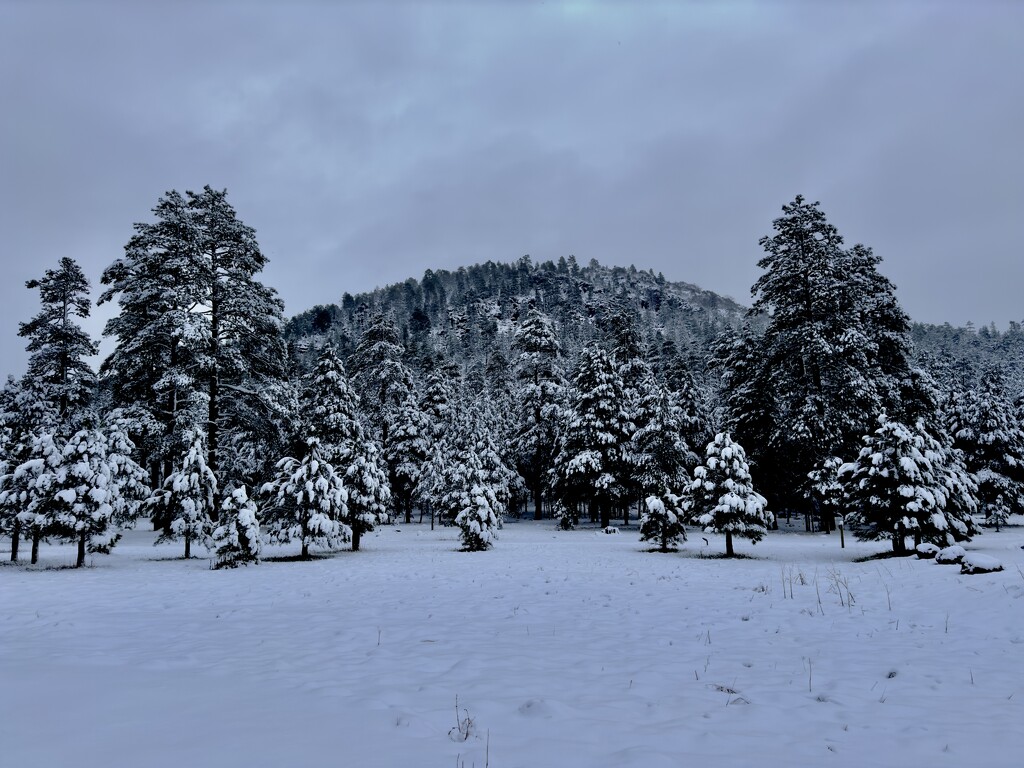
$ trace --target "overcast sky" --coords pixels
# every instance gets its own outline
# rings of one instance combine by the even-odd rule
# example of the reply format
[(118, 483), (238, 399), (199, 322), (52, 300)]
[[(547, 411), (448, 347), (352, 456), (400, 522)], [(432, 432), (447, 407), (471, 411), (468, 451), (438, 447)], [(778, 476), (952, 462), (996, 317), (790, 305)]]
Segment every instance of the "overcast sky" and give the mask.
[[(564, 256), (653, 269), (748, 303), (760, 255), (757, 243), (781, 208), (798, 193), (817, 201), (847, 240), (873, 246), (910, 316), (922, 321), (1005, 325), (1024, 316), (1024, 2), (823, 3), (469, 3), (67, 3), (0, 0), (0, 372), (22, 373), (25, 357), (16, 326), (38, 310), (38, 295), (23, 285), (68, 255), (81, 262), (98, 296), (99, 277), (167, 189), (223, 188), (272, 261), (263, 279), (284, 297), (288, 314), (435, 269), (530, 255), (536, 261)], [(87, 327), (98, 337), (108, 306)]]

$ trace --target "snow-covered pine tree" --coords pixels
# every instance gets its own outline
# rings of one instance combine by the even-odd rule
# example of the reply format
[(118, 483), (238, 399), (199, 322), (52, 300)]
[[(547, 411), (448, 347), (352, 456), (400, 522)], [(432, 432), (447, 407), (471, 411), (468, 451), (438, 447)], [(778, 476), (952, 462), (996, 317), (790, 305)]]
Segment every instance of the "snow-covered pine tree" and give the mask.
[(348, 494), (347, 515), (343, 521), (351, 530), (352, 550), (358, 551), (362, 534), (388, 519), (392, 495), (379, 447), (365, 432), (359, 419), (357, 397), (350, 385), (342, 363), (329, 345), (322, 351), (316, 368), (307, 379), (301, 395), (302, 415), (300, 422), (305, 436), (319, 438), (322, 458), (341, 476)]
[(458, 526), (462, 532), (463, 548), (468, 551), (477, 551), (489, 548), (495, 539), (504, 510), (489, 483), (485, 471), (475, 450), (473, 436), (469, 434), (463, 442), (464, 447), (448, 461), (444, 463), (440, 484), (444, 490), (439, 496), (438, 513), (442, 520)]
[(287, 382), (287, 355), (283, 335), (283, 303), (274, 291), (255, 278), (269, 261), (260, 250), (253, 229), (241, 221), (227, 199), (227, 190), (214, 190), (207, 184), (200, 193), (187, 193), (197, 235), (195, 242), (199, 277), (208, 301), (201, 306), (208, 320), (209, 340), (205, 382), (209, 396), (208, 449), (210, 468), (224, 485), (253, 481), (270, 467), (265, 457), (275, 455), (285, 446), (288, 432), (287, 417), (294, 409), (294, 392)]
[(50, 490), (62, 459), (63, 441), (48, 430), (42, 429), (22, 436), (23, 444), (18, 446), (7, 463), (7, 472), (0, 483), (0, 509), (3, 509), (12, 535), (12, 561), (16, 561), (18, 554), (17, 542), (22, 535), (31, 540), (30, 562), (35, 565), (38, 561), (40, 541), (50, 534), (50, 504), (52, 497)]
[(557, 429), (559, 406), (565, 386), (564, 376), (561, 366), (561, 350), (552, 321), (533, 304), (527, 313), (516, 333), (512, 348), (514, 355), (515, 396), (519, 420), (512, 446), (518, 471), (525, 481), (534, 502), (534, 520), (541, 520), (543, 493), (547, 485), (548, 473), (556, 451), (558, 442)]
[(686, 466), (690, 472), (700, 463), (700, 458), (695, 451), (699, 446), (704, 446), (714, 437), (709, 425), (710, 419), (709, 408), (704, 394), (698, 384), (690, 367), (682, 357), (677, 355), (670, 363), (664, 377), (667, 388), (670, 393), (674, 409), (678, 409), (678, 416), (681, 427), (680, 434), (691, 451)]
[(435, 442), (442, 438), (452, 419), (452, 411), (458, 387), (458, 369), (445, 360), (436, 364), (427, 374), (419, 404), (421, 410), (431, 422), (433, 438)]
[[(624, 411), (622, 384), (607, 352), (598, 346), (583, 351), (567, 400), (567, 406), (562, 420), (559, 452), (556, 456), (554, 469), (559, 497), (567, 510), (578, 509), (583, 505), (589, 505), (592, 516), (599, 511), (602, 528), (610, 525), (611, 510), (622, 495), (622, 474), (625, 468), (624, 449), (629, 438), (627, 417)], [(572, 516), (563, 519), (563, 527), (572, 523)]]
[(947, 457), (941, 445), (925, 429), (921, 420), (913, 428), (889, 418), (884, 413), (878, 417), (879, 428), (863, 437), (864, 445), (856, 461), (841, 466), (839, 476), (844, 485), (846, 501), (851, 510), (846, 518), (860, 528), (858, 535), (864, 539), (876, 540), (890, 538), (896, 553), (906, 552), (905, 537), (913, 535), (917, 544), (925, 541), (944, 545), (969, 538), (974, 525), (963, 518), (956, 506), (961, 501), (955, 497), (948, 516), (946, 512), (950, 497), (964, 490), (951, 485), (952, 474), (947, 469)]
[(343, 364), (332, 346), (328, 345), (321, 351), (314, 369), (304, 380), (300, 395), (300, 410), (299, 427), (302, 434), (302, 443), (309, 437), (319, 438), (321, 454), (329, 462), (336, 465), (348, 445), (366, 440), (359, 420), (358, 399), (350, 384)]
[[(821, 461), (808, 475), (810, 482), (806, 492), (813, 506), (815, 515), (824, 520), (842, 514), (844, 491), (843, 485), (840, 481), (838, 473), (843, 463), (842, 459), (835, 457), (830, 457)], [(830, 530), (826, 525), (821, 527), (826, 533)]]
[(955, 446), (963, 451), (967, 468), (975, 475), (978, 485), (978, 498), (987, 522), (998, 527), (1006, 522), (1007, 515), (1024, 513), (1024, 429), (1018, 421), (1012, 404), (1006, 392), (1005, 378), (999, 366), (991, 366), (984, 371), (977, 389), (969, 391), (955, 401), (949, 418)]
[(718, 350), (717, 361), (723, 365), (727, 397), (726, 424), (751, 451), (772, 506), (807, 510), (807, 475), (825, 457), (852, 455), (873, 414), (884, 408), (895, 409), (900, 379), (906, 374), (909, 320), (896, 301), (893, 287), (876, 269), (879, 260), (864, 246), (843, 249), (843, 240), (816, 203), (808, 203), (799, 195), (773, 223), (774, 234), (760, 239), (765, 255), (758, 264), (764, 271), (751, 290), (755, 298), (751, 313), (767, 318), (762, 332), (748, 326), (738, 339)]
[(277, 463), (278, 471), (276, 478), (262, 487), (262, 492), (272, 497), (272, 503), (265, 512), (265, 522), (272, 542), (285, 543), (297, 540), (301, 543), (301, 557), (308, 560), (310, 546), (332, 548), (350, 540), (352, 529), (343, 521), (347, 516), (347, 492), (340, 477), (333, 466), (323, 459), (319, 440), (313, 436), (306, 440), (306, 448), (302, 460), (286, 456)]
[[(623, 408), (626, 418), (625, 429), (629, 439), (624, 443), (622, 456), (623, 468), (620, 474), (622, 485), (622, 497), (619, 504), (622, 511), (623, 524), (628, 524), (630, 507), (636, 503), (638, 517), (643, 511), (646, 497), (640, 477), (640, 465), (642, 458), (636, 451), (636, 444), (633, 440), (638, 430), (647, 425), (653, 414), (648, 408), (651, 391), (658, 387), (650, 365), (640, 356), (625, 359), (617, 365), (617, 372), (623, 384)], [(616, 354), (624, 358), (627, 353), (620, 348), (616, 348)]]
[(389, 521), (392, 496), (386, 470), (382, 467), (383, 461), (376, 443), (370, 441), (354, 447), (350, 453), (342, 459), (344, 468), (343, 481), (347, 494), (347, 513), (344, 520), (351, 530), (352, 550), (358, 552), (362, 535), (373, 530), (375, 526)]
[(76, 260), (66, 257), (60, 260), (58, 269), (47, 269), (42, 278), (28, 281), (26, 287), (40, 290), (41, 311), (27, 323), (19, 324), (19, 335), (28, 339), (26, 349), (30, 354), (26, 377), (55, 410), (65, 435), (69, 434), (73, 415), (89, 404), (96, 377), (86, 360), (97, 353), (98, 347), (74, 320), (87, 318), (90, 313), (89, 284)]
[(118, 337), (118, 349), (104, 364), (105, 375), (113, 381), (137, 379), (139, 387), (115, 388), (116, 405), (143, 409), (166, 427), (161, 446), (149, 446), (165, 465), (174, 460), (186, 434), (201, 426), (207, 431), (208, 466), (225, 486), (250, 480), (264, 470), (267, 455), (279, 455), (284, 446), (289, 412), (294, 411), (294, 395), (286, 380), (287, 354), (283, 339), (283, 305), (275, 292), (255, 279), (267, 262), (257, 244), (254, 230), (241, 222), (223, 192), (207, 186), (199, 193), (168, 192), (154, 210), (157, 222), (135, 224), (136, 234), (125, 248), (125, 256), (105, 271), (103, 281), (109, 287), (100, 300), (118, 299), (122, 314), (107, 325), (107, 333)]
[(691, 520), (709, 532), (726, 533), (726, 556), (734, 556), (733, 537), (739, 536), (757, 543), (766, 533), (774, 518), (764, 497), (754, 491), (744, 450), (740, 444), (733, 441), (729, 433), (720, 433), (707, 445), (705, 462), (694, 470), (694, 478), (687, 488), (685, 503)]
[(87, 428), (76, 432), (63, 447), (58, 465), (47, 468), (53, 474), (46, 482), (49, 497), (44, 506), (48, 522), (47, 529), (51, 534), (78, 543), (76, 567), (84, 566), (86, 551), (108, 552), (121, 537), (116, 528), (132, 525), (142, 500), (148, 493), (146, 472), (130, 458), (133, 446), (126, 436), (114, 429), (108, 434), (99, 429)]
[(37, 556), (42, 530), (37, 526), (26, 527), (26, 520), (35, 520), (26, 511), (26, 500), (33, 492), (29, 482), (31, 477), (24, 475), (15, 479), (15, 470), (36, 455), (37, 445), (35, 439), (45, 433), (52, 443), (57, 413), (28, 376), (19, 381), (10, 376), (0, 394), (0, 435), (3, 441), (3, 472), (0, 476), (0, 533), (11, 536), (11, 562), (17, 562), (19, 555), (19, 546), (22, 538), (27, 535), (33, 542), (32, 552)]
[(650, 495), (645, 500), (645, 508), (640, 519), (640, 531), (641, 541), (656, 541), (661, 552), (668, 552), (681, 540), (687, 540), (683, 522), (686, 516), (683, 501), (680, 497), (667, 491), (659, 495)]
[(354, 351), (347, 362), (353, 385), (360, 398), (360, 404), (374, 433), (383, 445), (388, 443), (387, 429), (394, 420), (393, 415), (414, 388), (410, 371), (403, 361), (404, 351), (393, 317), (379, 312), (373, 314)]
[(680, 493), (690, 479), (687, 468), (699, 465), (699, 459), (690, 448), (684, 439), (685, 418), (674, 393), (669, 391), (652, 377), (647, 377), (640, 391), (641, 395), (634, 417), (636, 429), (631, 438), (629, 449), (631, 469), (635, 483), (645, 499), (645, 507), (649, 496), (661, 494), (667, 489), (672, 493)]
[(405, 522), (410, 524), (413, 506), (418, 498), (425, 468), (430, 458), (430, 422), (420, 409), (414, 396), (410, 393), (394, 416), (388, 434), (388, 442), (384, 447), (386, 462), (389, 469), (389, 482), (398, 512), (403, 513)]
[[(464, 416), (456, 402), (464, 392), (464, 383), (459, 378), (458, 371), (452, 366), (443, 362), (437, 365), (428, 373), (425, 390), (420, 398), (419, 407), (429, 425), (427, 450), (428, 458), (421, 467), (418, 494), (421, 504), (430, 511), (432, 526), (436, 515), (440, 513), (440, 496), (445, 492), (444, 477), (446, 466), (460, 446), (458, 437), (464, 432), (456, 422), (464, 421)], [(442, 514), (442, 523), (453, 524), (454, 518), (444, 520)]]
[(190, 558), (193, 540), (206, 547), (210, 546), (213, 527), (212, 519), (218, 488), (216, 476), (208, 463), (206, 442), (203, 434), (198, 431), (188, 436), (188, 445), (180, 460), (180, 466), (166, 478), (163, 489), (154, 493), (150, 500), (151, 505), (164, 507), (167, 511), (168, 526), (157, 540), (157, 544), (167, 541), (184, 540), (184, 558)]
[[(900, 397), (903, 423), (914, 423), (935, 440), (934, 449), (938, 456), (935, 469), (945, 490), (945, 504), (943, 510), (945, 534), (937, 532), (932, 541), (938, 544), (949, 545), (968, 540), (978, 532), (973, 516), (979, 511), (978, 487), (977, 479), (967, 468), (963, 451), (955, 447), (955, 442), (945, 426), (945, 414), (939, 404), (939, 392), (934, 380), (927, 371), (914, 366), (902, 382)], [(921, 543), (920, 537), (915, 536), (915, 546)]]
[(473, 425), (472, 438), (476, 454), (480, 460), (486, 486), (492, 490), (500, 508), (499, 520), (508, 510), (513, 488), (517, 485), (518, 475), (505, 461), (497, 443), (495, 421), (495, 415), (488, 408), (485, 402), (470, 410)]
[[(209, 344), (208, 318), (191, 310), (206, 300), (192, 245), (196, 235), (189, 203), (179, 192), (171, 191), (162, 196), (153, 210), (156, 222), (134, 224), (136, 234), (129, 240), (123, 257), (116, 259), (102, 274), (101, 281), (106, 287), (97, 304), (116, 300), (120, 311), (107, 321), (103, 334), (114, 341), (113, 350), (100, 366), (100, 377), (111, 393), (112, 405), (137, 421), (138, 427), (131, 432), (139, 447), (142, 463), (149, 468), (152, 484), (160, 487), (186, 444), (185, 434), (193, 432), (208, 418), (208, 401), (204, 395), (200, 359)], [(155, 520), (162, 528), (165, 521)]]
[(254, 501), (249, 498), (245, 486), (240, 486), (225, 493), (218, 518), (219, 524), (213, 533), (213, 541), (216, 547), (215, 569), (234, 568), (240, 565), (257, 564), (262, 548), (262, 537), (257, 507)]

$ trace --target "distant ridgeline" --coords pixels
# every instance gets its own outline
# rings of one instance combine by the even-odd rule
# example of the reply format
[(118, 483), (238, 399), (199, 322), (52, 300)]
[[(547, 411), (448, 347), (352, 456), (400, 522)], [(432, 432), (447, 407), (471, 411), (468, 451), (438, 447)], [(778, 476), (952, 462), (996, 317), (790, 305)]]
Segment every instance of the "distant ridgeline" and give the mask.
[(305, 370), (312, 366), (317, 350), (330, 341), (344, 358), (351, 354), (374, 310), (383, 311), (393, 316), (411, 361), (417, 367), (430, 368), (436, 355), (456, 363), (468, 374), (476, 366), (492, 364), (495, 355), (509, 362), (511, 345), (518, 321), (532, 303), (555, 322), (562, 349), (571, 366), (579, 350), (593, 341), (613, 336), (612, 316), (625, 312), (633, 318), (649, 358), (656, 366), (667, 357), (681, 357), (702, 379), (710, 346), (724, 329), (740, 327), (747, 309), (730, 299), (687, 283), (667, 281), (661, 274), (629, 267), (606, 267), (593, 260), (581, 267), (572, 256), (535, 264), (527, 255), (510, 265), (490, 262), (452, 270), (427, 270), (421, 280), (412, 279), (355, 296), (345, 293), (340, 305), (317, 306), (290, 319), (285, 334), (297, 363)]
[[(526, 256), (513, 263), (487, 262), (453, 270), (427, 270), (421, 280), (413, 278), (365, 293), (343, 295), (341, 304), (319, 305), (297, 315), (286, 324), (286, 335), (295, 365), (301, 370), (311, 369), (319, 349), (333, 342), (343, 360), (351, 354), (374, 310), (392, 315), (414, 366), (430, 369), (436, 355), (459, 364), (467, 373), (476, 365), (486, 365), (496, 352), (504, 362), (511, 360), (509, 349), (519, 318), (532, 302), (555, 322), (569, 367), (581, 348), (612, 333), (608, 322), (612, 313), (625, 310), (634, 316), (651, 361), (657, 365), (665, 355), (681, 357), (702, 384), (713, 387), (706, 365), (711, 346), (723, 330), (740, 328), (749, 309), (734, 300), (685, 282), (667, 280), (661, 273), (629, 267), (605, 266), (592, 259), (587, 266), (579, 266), (574, 257), (536, 263)], [(974, 386), (986, 364), (1002, 364), (1010, 390), (1024, 392), (1024, 330), (1015, 321), (1003, 332), (991, 324), (980, 328), (916, 323), (912, 327), (914, 361), (928, 369), (943, 387)]]

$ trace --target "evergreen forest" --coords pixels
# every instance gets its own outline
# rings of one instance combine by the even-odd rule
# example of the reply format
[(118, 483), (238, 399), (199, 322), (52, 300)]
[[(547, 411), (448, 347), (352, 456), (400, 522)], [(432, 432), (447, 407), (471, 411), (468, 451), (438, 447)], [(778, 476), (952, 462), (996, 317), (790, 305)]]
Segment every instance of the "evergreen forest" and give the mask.
[[(357, 551), (365, 533), (392, 523), (456, 526), (465, 550), (485, 550), (500, 541), (500, 527), (509, 518), (554, 519), (562, 529), (635, 525), (652, 547), (669, 551), (686, 537), (686, 527), (724, 533), (729, 556), (736, 536), (758, 542), (784, 517), (802, 519), (807, 530), (830, 532), (838, 521), (863, 538), (891, 540), (894, 553), (969, 540), (983, 524), (996, 530), (1024, 511), (1024, 334), (1019, 324), (959, 328), (912, 323), (870, 246), (846, 243), (819, 204), (797, 197), (766, 225), (750, 307), (649, 270), (564, 259), (537, 263), (529, 258), (434, 272), (287, 317), (276, 291), (259, 279), (268, 260), (222, 189), (165, 193), (103, 272), (95, 293), (75, 259), (66, 256), (25, 287), (39, 295), (39, 312), (17, 327), (30, 357), (25, 375), (8, 378), (0, 394), (0, 534), (11, 540), (11, 559), (35, 562), (47, 541), (74, 542), (81, 566), (89, 553), (110, 553), (122, 530), (144, 520), (189, 557), (209, 553), (216, 568), (258, 563), (271, 545), (295, 543), (304, 557), (344, 546)], [(94, 302), (115, 308), (103, 334), (114, 350), (93, 369), (98, 343), (82, 330)]]

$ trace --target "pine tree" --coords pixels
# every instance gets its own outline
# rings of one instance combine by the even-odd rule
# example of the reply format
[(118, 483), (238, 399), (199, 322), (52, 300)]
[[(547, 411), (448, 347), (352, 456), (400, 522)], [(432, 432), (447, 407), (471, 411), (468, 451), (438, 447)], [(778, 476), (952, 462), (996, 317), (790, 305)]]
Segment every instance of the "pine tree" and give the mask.
[[(842, 514), (842, 504), (844, 496), (844, 489), (839, 477), (839, 471), (844, 462), (839, 457), (829, 457), (820, 462), (808, 475), (810, 482), (806, 492), (816, 514), (822, 521)], [(829, 532), (827, 526), (822, 526), (825, 532)]]
[(1004, 377), (999, 367), (990, 367), (983, 374), (977, 390), (971, 390), (956, 400), (949, 417), (956, 447), (963, 451), (967, 467), (977, 478), (979, 503), (987, 521), (998, 529), (1010, 514), (1024, 514), (1024, 430), (1018, 421), (1012, 404), (1007, 396)]
[(343, 481), (347, 494), (347, 513), (343, 520), (351, 530), (352, 550), (359, 551), (361, 535), (373, 530), (375, 526), (389, 521), (392, 496), (386, 472), (381, 465), (383, 460), (375, 443), (369, 442), (353, 446), (350, 453), (341, 459), (344, 468)]
[(710, 427), (709, 408), (704, 394), (699, 386), (689, 366), (679, 358), (671, 366), (666, 382), (674, 409), (680, 421), (680, 434), (691, 452), (686, 464), (688, 470), (692, 471), (700, 462), (700, 457), (692, 452), (695, 447), (705, 445), (714, 437)]
[(425, 469), (431, 455), (430, 422), (420, 409), (414, 396), (410, 394), (396, 413), (388, 433), (389, 439), (384, 448), (386, 461), (389, 471), (389, 484), (393, 494), (397, 510), (404, 515), (405, 522), (410, 524), (413, 506), (419, 496)]
[[(560, 448), (555, 460), (555, 469), (560, 499), (566, 508), (578, 508), (583, 504), (589, 505), (592, 513), (599, 510), (602, 528), (609, 526), (611, 509), (623, 495), (624, 449), (629, 438), (626, 415), (624, 411), (622, 385), (607, 352), (597, 346), (584, 350), (568, 398), (568, 403), (562, 422)], [(571, 525), (572, 518), (563, 518), (563, 527), (567, 519)]]
[(317, 437), (324, 460), (333, 466), (343, 479), (348, 495), (346, 523), (351, 530), (352, 551), (358, 551), (362, 534), (371, 531), (375, 525), (388, 520), (391, 492), (386, 471), (381, 467), (382, 459), (378, 445), (366, 435), (359, 419), (357, 396), (350, 386), (343, 365), (331, 346), (323, 351), (302, 392), (302, 431), (306, 437)]
[(215, 568), (234, 568), (239, 565), (258, 564), (262, 546), (262, 537), (256, 504), (248, 495), (244, 485), (227, 492), (224, 496), (219, 517), (219, 524), (213, 533), (213, 540), (216, 547), (216, 557)]
[(216, 476), (208, 463), (206, 442), (201, 431), (188, 436), (188, 446), (180, 460), (180, 467), (166, 478), (163, 489), (155, 493), (150, 500), (150, 505), (164, 507), (167, 511), (168, 527), (157, 540), (156, 544), (184, 539), (184, 558), (190, 558), (193, 540), (209, 548), (213, 529), (213, 517), (218, 487)]
[(483, 484), (492, 491), (499, 506), (499, 516), (504, 514), (508, 509), (514, 487), (518, 478), (517, 473), (507, 464), (498, 447), (495, 435), (495, 419), (485, 403), (472, 406), (465, 402), (460, 406), (467, 415), (466, 419), (470, 426), (463, 440), (468, 442), (479, 460), (483, 474)]
[(557, 448), (557, 426), (558, 407), (564, 391), (564, 376), (560, 365), (561, 349), (551, 320), (532, 305), (516, 333), (512, 348), (515, 354), (514, 373), (516, 384), (515, 395), (520, 421), (513, 439), (513, 448), (517, 469), (524, 479), (534, 502), (534, 520), (542, 519), (542, 502), (548, 472)]
[(666, 492), (659, 496), (655, 495), (648, 496), (645, 501), (645, 509), (640, 521), (641, 541), (657, 541), (661, 552), (668, 552), (681, 540), (687, 540), (683, 523), (685, 516), (683, 500), (674, 494)]
[(332, 346), (328, 345), (320, 353), (315, 368), (305, 379), (300, 395), (300, 443), (304, 444), (307, 437), (318, 437), (324, 459), (333, 464), (337, 464), (350, 445), (366, 440), (359, 418), (358, 399), (350, 384), (344, 366)]
[(439, 494), (438, 513), (441, 520), (458, 526), (461, 530), (464, 550), (477, 551), (489, 548), (495, 539), (501, 524), (500, 519), (504, 511), (477, 453), (475, 436), (470, 433), (461, 441), (464, 447), (442, 464), (440, 487), (444, 491)]
[(52, 535), (78, 542), (76, 568), (84, 565), (87, 550), (109, 552), (121, 535), (112, 529), (133, 524), (139, 506), (149, 491), (146, 472), (130, 458), (134, 445), (115, 428), (106, 434), (98, 429), (81, 429), (64, 444), (58, 464), (49, 468), (53, 475), (45, 481), (49, 497), (44, 506), (48, 530)]
[(955, 541), (969, 539), (974, 530), (969, 514), (963, 515), (960, 508), (969, 498), (969, 477), (950, 468), (948, 458), (939, 442), (926, 431), (921, 420), (913, 428), (891, 419), (884, 413), (878, 417), (879, 428), (863, 437), (864, 445), (856, 461), (841, 467), (840, 477), (846, 488), (846, 500), (853, 511), (846, 517), (861, 528), (858, 535), (865, 539), (892, 539), (894, 553), (906, 552), (905, 538), (913, 534), (916, 544), (925, 541), (946, 545)]
[(17, 540), (23, 536), (32, 540), (30, 564), (38, 563), (40, 542), (50, 533), (51, 488), (62, 461), (63, 441), (51, 431), (41, 429), (22, 436), (24, 443), (18, 446), (13, 454), (17, 459), (7, 461), (7, 471), (3, 477), (0, 493), (0, 506), (4, 511), (12, 537), (12, 561), (16, 561), (18, 556)]
[(372, 316), (347, 364), (352, 373), (352, 382), (360, 397), (361, 403), (370, 424), (382, 444), (388, 444), (387, 430), (395, 412), (413, 389), (411, 373), (403, 361), (404, 351), (398, 331), (392, 318), (382, 313), (377, 313)]
[(685, 416), (674, 395), (652, 379), (645, 388), (635, 416), (637, 428), (630, 441), (631, 466), (635, 483), (645, 498), (666, 491), (681, 492), (690, 479), (686, 468), (698, 465), (700, 460), (689, 447), (683, 435), (686, 428)]
[(844, 249), (843, 240), (816, 203), (808, 203), (799, 195), (773, 223), (774, 234), (760, 239), (765, 255), (757, 265), (764, 271), (751, 290), (755, 298), (751, 313), (767, 318), (763, 333), (748, 330), (716, 355), (724, 366), (728, 405), (727, 422), (742, 442), (752, 447), (752, 459), (767, 482), (764, 486), (773, 505), (806, 509), (807, 474), (825, 458), (853, 453), (872, 413), (898, 406), (899, 382), (907, 372), (909, 320), (896, 303), (893, 286), (876, 271), (879, 259), (863, 246)]
[(289, 457), (282, 458), (277, 464), (278, 472), (274, 481), (264, 484), (262, 492), (273, 497), (273, 504), (267, 511), (266, 522), (271, 540), (281, 544), (297, 540), (301, 542), (301, 557), (308, 560), (310, 546), (332, 548), (351, 539), (351, 528), (342, 521), (347, 517), (347, 492), (334, 467), (323, 459), (319, 440), (313, 436), (306, 440), (306, 448), (302, 460)]
[(688, 487), (686, 503), (693, 522), (709, 532), (726, 533), (726, 556), (734, 556), (733, 539), (734, 535), (749, 539), (756, 544), (765, 534), (774, 517), (768, 509), (766, 499), (754, 491), (744, 450), (740, 444), (733, 441), (729, 433), (719, 433), (707, 447), (704, 463), (694, 470), (694, 478)]
[(28, 475), (15, 476), (15, 470), (34, 456), (38, 458), (36, 438), (46, 434), (51, 444), (54, 439), (54, 429), (58, 415), (34, 381), (26, 377), (19, 381), (10, 376), (0, 394), (0, 434), (3, 451), (0, 479), (0, 532), (11, 537), (11, 562), (17, 562), (19, 555), (19, 543), (27, 533), (32, 542), (33, 557), (37, 558), (42, 529), (29, 523), (35, 521), (35, 516), (26, 512), (27, 499), (33, 493)]
[[(98, 347), (76, 322), (74, 318), (86, 318), (90, 315), (89, 285), (79, 265), (72, 258), (61, 258), (58, 270), (48, 269), (41, 279), (27, 281), (26, 287), (39, 289), (42, 308), (39, 314), (19, 327), (19, 335), (29, 339), (26, 349), (30, 354), (26, 376), (56, 411), (58, 421), (67, 425), (73, 415), (89, 404), (96, 377), (85, 359), (97, 353)], [(65, 435), (71, 431), (65, 426)]]
[(133, 408), (162, 425), (164, 434), (147, 447), (155, 460), (165, 464), (153, 474), (165, 473), (190, 434), (199, 428), (207, 433), (208, 466), (225, 486), (251, 480), (265, 469), (266, 455), (277, 455), (284, 445), (289, 413), (294, 410), (294, 395), (286, 380), (287, 356), (283, 338), (283, 304), (273, 291), (255, 279), (267, 262), (257, 244), (254, 230), (241, 222), (223, 192), (207, 186), (199, 193), (168, 192), (154, 210), (157, 222), (135, 224), (136, 234), (125, 248), (125, 255), (105, 271), (102, 282), (109, 286), (100, 301), (118, 300), (121, 315), (108, 323), (106, 332), (118, 338), (118, 349), (104, 364), (105, 377), (116, 382), (133, 381), (137, 386), (115, 384), (115, 405)]
[(208, 401), (204, 394), (200, 359), (209, 343), (207, 318), (192, 308), (205, 305), (204, 286), (198, 276), (194, 242), (197, 236), (188, 200), (173, 190), (160, 199), (154, 210), (156, 222), (134, 224), (135, 234), (125, 247), (125, 254), (105, 269), (100, 282), (107, 286), (97, 302), (101, 305), (116, 299), (120, 311), (105, 324), (104, 335), (114, 339), (114, 349), (100, 366), (100, 376), (111, 392), (112, 404), (138, 423), (133, 432), (154, 484), (161, 485), (188, 442), (184, 436), (203, 427), (208, 417)]

